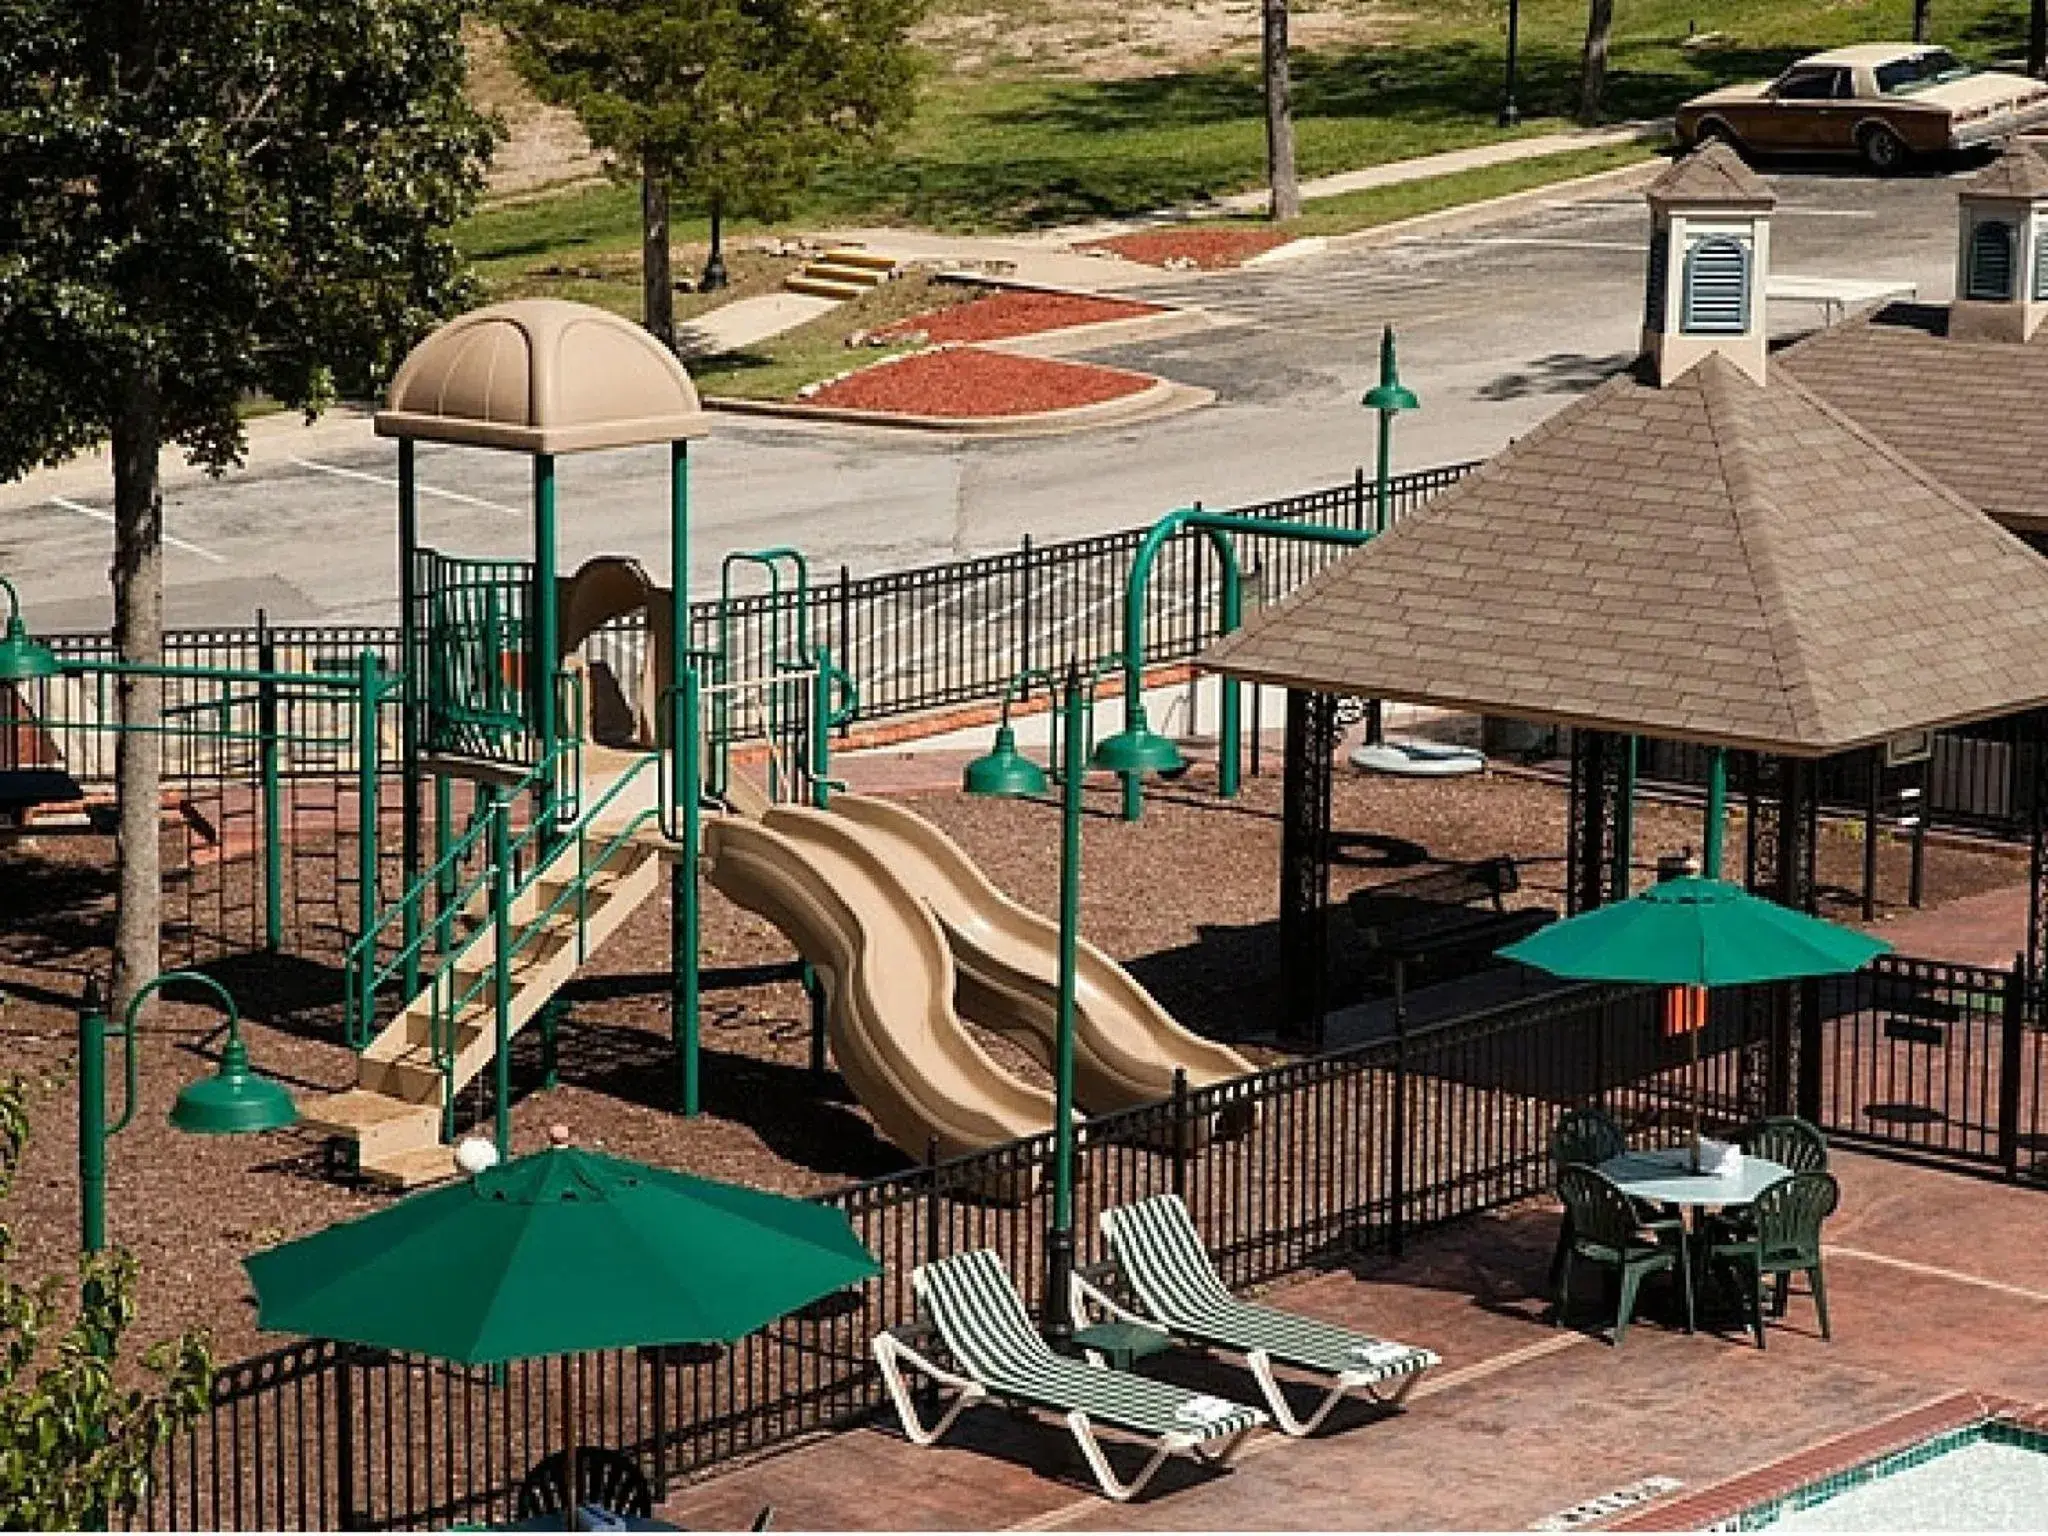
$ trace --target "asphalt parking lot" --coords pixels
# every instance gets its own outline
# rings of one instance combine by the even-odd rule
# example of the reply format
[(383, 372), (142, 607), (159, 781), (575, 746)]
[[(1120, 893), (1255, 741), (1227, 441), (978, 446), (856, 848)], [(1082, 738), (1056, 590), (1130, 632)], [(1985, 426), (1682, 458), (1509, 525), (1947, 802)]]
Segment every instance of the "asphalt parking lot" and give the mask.
[[(1638, 193), (1606, 191), (1588, 199), (1548, 198), (1494, 224), (1339, 252), (1252, 271), (1188, 277), (1146, 292), (1206, 309), (1216, 322), (1204, 330), (1093, 355), (1217, 390), (1217, 405), (1179, 418), (1063, 438), (1004, 442), (937, 441), (877, 430), (796, 428), (726, 419), (694, 453), (692, 588), (715, 585), (718, 559), (729, 549), (795, 543), (824, 570), (875, 571), (1009, 547), (1027, 532), (1040, 541), (1136, 524), (1194, 499), (1218, 507), (1345, 480), (1372, 452), (1372, 425), (1356, 402), (1375, 374), (1381, 326), (1398, 328), (1404, 377), (1424, 402), (1398, 429), (1397, 468), (1484, 457), (1635, 355), (1648, 215)], [(359, 424), (269, 441), (252, 466), (217, 482), (182, 478), (166, 494), (168, 617), (174, 625), (247, 622), (260, 605), (277, 621), (384, 621), (395, 606), (395, 450)], [(1844, 171), (1775, 171), (1774, 272), (1914, 282), (1927, 299), (1950, 295), (1956, 177), (1967, 169), (1876, 181)], [(74, 481), (55, 493), (42, 481), (0, 489), (0, 565), (22, 586), (34, 623), (50, 631), (104, 625), (110, 486)], [(665, 454), (639, 451), (565, 459), (560, 474), (564, 568), (596, 553), (636, 553), (659, 579), (667, 578)], [(422, 450), (426, 542), (474, 556), (526, 552), (529, 469), (523, 460), (471, 450)], [(1776, 305), (1772, 325), (1783, 334), (1820, 323), (1817, 309)]]

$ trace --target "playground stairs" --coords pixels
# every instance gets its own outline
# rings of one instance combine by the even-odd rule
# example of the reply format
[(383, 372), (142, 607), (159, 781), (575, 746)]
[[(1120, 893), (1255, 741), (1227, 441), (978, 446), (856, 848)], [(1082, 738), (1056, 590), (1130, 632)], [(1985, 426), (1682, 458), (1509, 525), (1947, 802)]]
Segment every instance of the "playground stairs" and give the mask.
[[(495, 924), (486, 916), (452, 963), (446, 964), (358, 1056), (355, 1087), (301, 1101), (302, 1125), (344, 1144), (360, 1177), (377, 1186), (403, 1190), (453, 1177), (452, 1150), (442, 1142), (444, 1105), (490, 1066), (495, 1046)], [(511, 930), (520, 937), (510, 966), (509, 1032), (516, 1035), (643, 902), (662, 888), (668, 843), (651, 828), (627, 835), (597, 869), (581, 870), (574, 836), (510, 904)], [(445, 1069), (434, 1048), (436, 1008), (466, 997), (442, 1023)]]
[(856, 248), (838, 248), (825, 252), (785, 280), (785, 287), (791, 292), (837, 300), (850, 300), (887, 282), (895, 275), (899, 264), (894, 259), (866, 252)]

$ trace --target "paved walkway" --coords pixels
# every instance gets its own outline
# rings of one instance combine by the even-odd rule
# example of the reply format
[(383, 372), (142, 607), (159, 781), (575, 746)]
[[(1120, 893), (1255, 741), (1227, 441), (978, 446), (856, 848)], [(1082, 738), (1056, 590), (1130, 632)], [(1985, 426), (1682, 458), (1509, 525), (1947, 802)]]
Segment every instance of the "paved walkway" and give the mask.
[(837, 308), (839, 300), (784, 291), (741, 299), (695, 317), (678, 327), (678, 352), (686, 360), (736, 351), (789, 331)]
[[(2014, 1344), (2048, 1336), (2048, 1295), (2037, 1261), (2048, 1242), (2048, 1194), (1842, 1153), (1843, 1209), (1828, 1227), (1832, 1345), (1819, 1340), (1810, 1301), (1799, 1295), (1762, 1352), (1733, 1332), (1689, 1337), (1652, 1319), (1632, 1329), (1622, 1351), (1588, 1335), (1550, 1328), (1538, 1295), (1557, 1217), (1536, 1206), (1465, 1222), (1415, 1246), (1404, 1261), (1301, 1279), (1272, 1297), (1286, 1306), (1438, 1349), (1446, 1363), (1399, 1416), (1379, 1420), (1362, 1408), (1309, 1442), (1263, 1436), (1231, 1474), (1170, 1467), (1140, 1503), (1119, 1507), (1095, 1495), (1062, 1427), (981, 1407), (966, 1415), (940, 1450), (914, 1449), (889, 1424), (830, 1437), (676, 1493), (662, 1513), (691, 1529), (736, 1528), (768, 1502), (783, 1528), (1020, 1529), (1516, 1529), (1650, 1475), (1677, 1479), (1685, 1495), (1963, 1390), (2038, 1402), (2048, 1398), (2048, 1351)], [(1241, 1371), (1176, 1356), (1164, 1372), (1207, 1391), (1246, 1392)]]
[(1871, 927), (1871, 931), (1891, 943), (1898, 952), (1909, 956), (1936, 958), (1956, 963), (2005, 969), (2026, 946), (2029, 887), (2023, 882), (1942, 904), (1939, 908), (1906, 912)]

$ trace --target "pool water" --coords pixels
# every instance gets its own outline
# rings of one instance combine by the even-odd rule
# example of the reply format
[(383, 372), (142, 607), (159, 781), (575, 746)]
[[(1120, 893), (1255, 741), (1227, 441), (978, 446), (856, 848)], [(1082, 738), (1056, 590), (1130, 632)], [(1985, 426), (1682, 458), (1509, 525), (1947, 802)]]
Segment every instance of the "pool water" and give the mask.
[(1832, 1477), (1750, 1510), (1734, 1527), (1741, 1530), (1867, 1532), (1924, 1529), (1971, 1532), (2040, 1531), (2048, 1521), (2048, 1434), (1991, 1421), (1951, 1432)]

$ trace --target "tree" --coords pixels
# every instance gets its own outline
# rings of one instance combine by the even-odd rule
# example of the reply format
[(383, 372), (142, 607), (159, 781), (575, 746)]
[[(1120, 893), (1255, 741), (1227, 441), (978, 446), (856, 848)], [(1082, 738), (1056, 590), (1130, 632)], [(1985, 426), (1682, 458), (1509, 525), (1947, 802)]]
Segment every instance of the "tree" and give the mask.
[(2031, 0), (2027, 60), (2027, 69), (2030, 74), (2048, 80), (2048, 0)]
[(907, 119), (914, 103), (917, 64), (907, 36), (926, 0), (499, 0), (497, 10), (522, 75), (543, 99), (572, 110), (619, 176), (637, 176), (642, 182), (644, 319), (649, 330), (673, 347), (673, 281), (667, 227), (670, 196), (685, 195), (711, 213), (714, 239), (706, 274), (714, 286), (723, 272), (719, 234), (728, 215), (778, 216), (824, 160), (880, 144)]
[(1930, 0), (1914, 0), (1912, 16), (1912, 42), (1923, 43), (1928, 40)]
[[(116, 648), (123, 663), (159, 663), (162, 643), (162, 508), (157, 462), (166, 444), (216, 473), (239, 460), (244, 440), (237, 407), (253, 391), (315, 413), (337, 387), (372, 388), (423, 329), (466, 296), (459, 255), (442, 231), (474, 202), (491, 129), (464, 100), (458, 0), (10, 0), (0, 8), (0, 401), (0, 482), (111, 439), (115, 528), (112, 578)], [(118, 889), (113, 974), (117, 1008), (159, 968), (160, 681), (129, 673), (118, 683)]]
[[(0, 1223), (0, 1530), (107, 1530), (115, 1515), (132, 1515), (148, 1486), (157, 1453), (168, 1439), (191, 1424), (209, 1403), (212, 1367), (205, 1339), (190, 1332), (151, 1348), (142, 1359), (148, 1385), (116, 1385), (119, 1348), (134, 1316), (135, 1261), (123, 1251), (96, 1255), (81, 1261), (77, 1307), (72, 1310), (56, 1275), (25, 1286), (5, 1274), (12, 1234)], [(0, 1200), (9, 1192), (27, 1136), (23, 1084), (17, 1079), (0, 1084)]]
[(1296, 169), (1291, 104), (1288, 31), (1288, 0), (1263, 0), (1262, 56), (1266, 121), (1268, 183), (1270, 190), (1270, 217), (1276, 221), (1298, 217), (1301, 207)]
[(1582, 56), (1578, 118), (1583, 124), (1594, 125), (1601, 120), (1614, 14), (1614, 0), (1589, 0), (1587, 30)]

